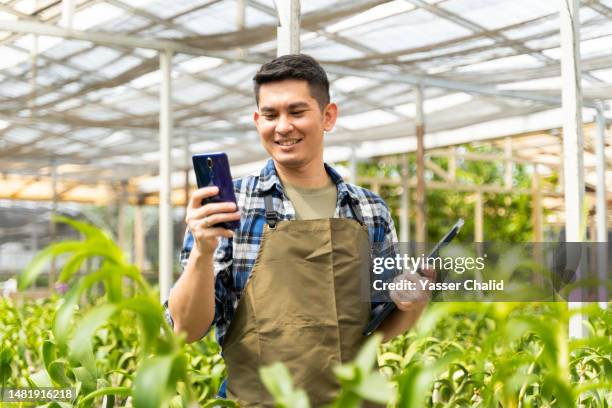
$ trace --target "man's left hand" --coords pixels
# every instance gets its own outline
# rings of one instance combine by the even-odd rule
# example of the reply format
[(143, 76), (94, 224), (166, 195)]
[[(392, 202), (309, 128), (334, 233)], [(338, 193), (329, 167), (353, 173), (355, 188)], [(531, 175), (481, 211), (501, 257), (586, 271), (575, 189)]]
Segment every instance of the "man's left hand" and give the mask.
[(421, 274), (417, 273), (413, 273), (409, 270), (395, 277), (394, 282), (402, 282), (400, 281), (414, 282), (414, 290), (405, 289), (403, 290), (394, 290), (390, 291), (390, 296), (396, 305), (398, 309), (405, 312), (423, 308), (428, 302), (430, 298), (430, 291), (427, 289), (423, 289), (422, 282), (428, 281), (431, 282), (435, 282), (436, 273), (433, 268), (428, 267), (420, 270)]

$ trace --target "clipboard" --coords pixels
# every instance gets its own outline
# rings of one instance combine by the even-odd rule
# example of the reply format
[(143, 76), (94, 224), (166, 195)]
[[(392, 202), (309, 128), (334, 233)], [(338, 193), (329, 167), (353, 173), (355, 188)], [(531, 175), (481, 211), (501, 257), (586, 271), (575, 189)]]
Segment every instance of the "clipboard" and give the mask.
[[(373, 333), (384, 320), (397, 308), (394, 302), (390, 301), (376, 307), (372, 312), (372, 318), (364, 330), (363, 335), (368, 336)], [(443, 238), (437, 243), (428, 256), (428, 258), (437, 258), (441, 249), (451, 242), (464, 224), (464, 220), (460, 218)], [(418, 275), (424, 276), (419, 268), (417, 271)]]

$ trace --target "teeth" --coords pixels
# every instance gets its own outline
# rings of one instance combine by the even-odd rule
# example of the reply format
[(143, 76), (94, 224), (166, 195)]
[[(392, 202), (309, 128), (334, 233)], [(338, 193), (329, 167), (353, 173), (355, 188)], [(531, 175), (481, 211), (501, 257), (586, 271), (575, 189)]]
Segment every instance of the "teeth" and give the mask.
[(290, 146), (295, 144), (300, 141), (298, 140), (300, 139), (292, 139), (288, 140), (283, 140), (275, 142), (283, 146)]

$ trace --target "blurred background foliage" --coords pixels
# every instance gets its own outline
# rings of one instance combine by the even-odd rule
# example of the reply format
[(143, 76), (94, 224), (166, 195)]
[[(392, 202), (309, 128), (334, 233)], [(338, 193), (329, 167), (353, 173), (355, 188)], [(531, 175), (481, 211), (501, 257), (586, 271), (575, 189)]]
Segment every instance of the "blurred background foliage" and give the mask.
[[(532, 199), (530, 195), (513, 192), (496, 194), (492, 193), (483, 193), (484, 215), (483, 233), (486, 241), (506, 242), (513, 243), (533, 241), (532, 205)], [(465, 225), (458, 239), (464, 242), (474, 242), (474, 223), (475, 201), (472, 192), (427, 189), (427, 181), (444, 181), (439, 175), (426, 169), (425, 173), (426, 185), (426, 222), (428, 242), (437, 242), (440, 238), (459, 217), (465, 219)], [(465, 160), (458, 158), (456, 164), (456, 184), (504, 186), (504, 168), (501, 162)], [(388, 156), (386, 160), (371, 160), (358, 163), (358, 176), (388, 178), (399, 178), (401, 174), (401, 163), (406, 156)], [(378, 189), (379, 193), (391, 209), (396, 228), (399, 229), (399, 215), (401, 188), (381, 185)], [(513, 167), (512, 187), (531, 189), (531, 169), (525, 164), (515, 163)], [(491, 146), (462, 145), (458, 147), (458, 151), (466, 153), (488, 153), (503, 155), (502, 151)], [(412, 234), (410, 239), (414, 239), (416, 190), (412, 187), (409, 192), (410, 196), (409, 218)], [(554, 186), (558, 176), (554, 174), (540, 178), (541, 188)], [(416, 175), (416, 154), (408, 154), (408, 169), (410, 177)], [(428, 158), (444, 170), (448, 172), (448, 159), (441, 157)], [(558, 239), (558, 227), (547, 227), (553, 241)], [(372, 188), (372, 184), (362, 183), (365, 188)], [(544, 209), (544, 218), (548, 214)]]

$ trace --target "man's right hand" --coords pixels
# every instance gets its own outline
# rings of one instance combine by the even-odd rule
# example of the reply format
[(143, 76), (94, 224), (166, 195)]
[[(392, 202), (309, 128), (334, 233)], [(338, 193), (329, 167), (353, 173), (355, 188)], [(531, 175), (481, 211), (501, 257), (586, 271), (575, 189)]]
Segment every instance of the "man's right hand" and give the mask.
[(202, 255), (212, 255), (217, 247), (219, 237), (224, 237), (231, 238), (233, 235), (233, 231), (222, 227), (214, 227), (214, 225), (225, 222), (236, 221), (240, 219), (240, 214), (234, 202), (226, 202), (202, 204), (203, 199), (213, 197), (217, 195), (220, 190), (215, 186), (199, 188), (192, 194), (187, 208), (187, 212), (185, 221), (194, 238), (195, 247)]

